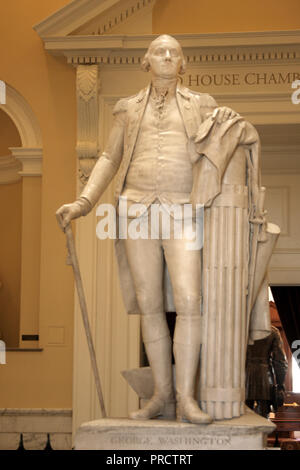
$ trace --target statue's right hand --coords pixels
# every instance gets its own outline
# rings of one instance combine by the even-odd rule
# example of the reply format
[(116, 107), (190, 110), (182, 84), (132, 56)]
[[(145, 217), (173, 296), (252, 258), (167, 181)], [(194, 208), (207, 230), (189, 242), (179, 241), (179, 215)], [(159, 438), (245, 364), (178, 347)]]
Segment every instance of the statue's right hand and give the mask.
[(71, 220), (80, 217), (82, 214), (82, 209), (80, 205), (76, 202), (73, 203), (67, 204), (66, 204), (62, 206), (57, 210), (56, 215), (57, 220), (60, 227), (64, 232), (66, 227), (71, 221)]

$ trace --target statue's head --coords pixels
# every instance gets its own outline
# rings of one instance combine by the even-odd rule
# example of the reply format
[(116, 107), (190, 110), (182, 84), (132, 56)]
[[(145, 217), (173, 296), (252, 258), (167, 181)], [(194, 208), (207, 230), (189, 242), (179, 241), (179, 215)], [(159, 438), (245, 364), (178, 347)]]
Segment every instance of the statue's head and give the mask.
[(151, 70), (154, 76), (165, 78), (172, 78), (180, 74), (185, 74), (186, 64), (181, 46), (177, 40), (171, 36), (167, 35), (161, 35), (152, 41), (142, 61), (142, 68), (145, 72)]

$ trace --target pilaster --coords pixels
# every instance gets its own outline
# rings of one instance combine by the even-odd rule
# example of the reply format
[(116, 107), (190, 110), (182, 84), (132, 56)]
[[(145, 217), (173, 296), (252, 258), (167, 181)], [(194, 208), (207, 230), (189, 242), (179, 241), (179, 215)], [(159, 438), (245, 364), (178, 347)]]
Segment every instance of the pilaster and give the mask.
[(98, 156), (98, 118), (99, 110), (98, 106), (99, 82), (99, 70), (97, 65), (77, 65), (76, 85), (77, 101), (77, 143), (76, 147), (79, 167), (79, 178), (81, 184), (85, 184), (93, 168)]

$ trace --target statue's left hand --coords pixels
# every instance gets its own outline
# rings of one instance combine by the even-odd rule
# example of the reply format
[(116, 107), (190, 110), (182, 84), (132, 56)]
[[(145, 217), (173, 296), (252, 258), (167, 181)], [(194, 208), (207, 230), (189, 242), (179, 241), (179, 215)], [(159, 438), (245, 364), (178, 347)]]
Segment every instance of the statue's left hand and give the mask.
[(230, 108), (226, 107), (219, 107), (214, 110), (213, 115), (212, 114), (213, 119), (217, 120), (218, 123), (222, 123), (230, 119), (232, 119), (239, 116), (239, 114)]

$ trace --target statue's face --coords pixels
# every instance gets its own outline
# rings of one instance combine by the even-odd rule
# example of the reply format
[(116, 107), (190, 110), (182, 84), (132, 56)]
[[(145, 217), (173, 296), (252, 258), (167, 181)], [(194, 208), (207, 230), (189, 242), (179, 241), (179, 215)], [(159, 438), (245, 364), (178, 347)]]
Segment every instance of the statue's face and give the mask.
[(151, 71), (154, 76), (158, 78), (175, 78), (178, 74), (183, 60), (182, 55), (181, 49), (179, 45), (175, 40), (171, 38), (160, 38), (154, 41), (153, 45), (151, 46), (148, 54), (148, 58), (150, 66)]

